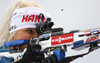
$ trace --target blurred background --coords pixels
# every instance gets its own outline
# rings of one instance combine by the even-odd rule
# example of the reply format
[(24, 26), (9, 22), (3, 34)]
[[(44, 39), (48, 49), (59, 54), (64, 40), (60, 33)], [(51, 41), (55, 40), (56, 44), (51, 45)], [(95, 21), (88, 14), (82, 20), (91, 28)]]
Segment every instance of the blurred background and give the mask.
[[(72, 30), (83, 30), (95, 28), (100, 27), (100, 0), (27, 0), (30, 1), (34, 1), (38, 3), (39, 5), (43, 7), (45, 11), (46, 11), (51, 15), (52, 19), (53, 22), (55, 23), (54, 28), (56, 27), (60, 27), (64, 28), (64, 32), (68, 32)], [(97, 50), (81, 58), (79, 58), (75, 60), (72, 62), (70, 63), (100, 63), (99, 59), (100, 57), (100, 49)], [(9, 5), (15, 1), (17, 0), (0, 0), (0, 19), (1, 21), (2, 17), (4, 14), (6, 10), (9, 6)], [(88, 48), (84, 50), (80, 51), (75, 51), (70, 48), (72, 47), (68, 47), (68, 53), (67, 51), (66, 56), (68, 56), (80, 54), (88, 52)], [(2, 23), (0, 20), (0, 26), (1, 28), (1, 23)]]

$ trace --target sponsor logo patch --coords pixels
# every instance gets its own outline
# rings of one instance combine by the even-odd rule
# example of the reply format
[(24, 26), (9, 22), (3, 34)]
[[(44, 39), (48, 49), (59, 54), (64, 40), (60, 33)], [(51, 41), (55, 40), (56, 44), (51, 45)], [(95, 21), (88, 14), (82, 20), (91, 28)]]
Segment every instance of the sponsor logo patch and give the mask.
[(99, 39), (99, 35), (94, 36), (86, 39), (88, 40), (85, 41), (85, 43), (97, 40)]
[(51, 45), (55, 45), (67, 43), (73, 42), (73, 37), (74, 39), (73, 33), (69, 34), (66, 34), (58, 36), (51, 37)]
[(16, 61), (22, 58), (23, 56), (24, 55), (20, 55), (16, 57), (15, 60)]
[(43, 22), (47, 19), (45, 18), (46, 19), (42, 19), (42, 16), (38, 18), (38, 15), (23, 15), (22, 22)]

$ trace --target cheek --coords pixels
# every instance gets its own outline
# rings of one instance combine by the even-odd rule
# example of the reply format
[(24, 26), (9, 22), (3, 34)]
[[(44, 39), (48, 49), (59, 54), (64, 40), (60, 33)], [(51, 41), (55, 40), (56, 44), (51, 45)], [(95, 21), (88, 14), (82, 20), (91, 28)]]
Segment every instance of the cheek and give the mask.
[(33, 37), (29, 34), (25, 33), (16, 33), (14, 37), (14, 40), (24, 40), (22, 39), (26, 40), (30, 40), (31, 37)]

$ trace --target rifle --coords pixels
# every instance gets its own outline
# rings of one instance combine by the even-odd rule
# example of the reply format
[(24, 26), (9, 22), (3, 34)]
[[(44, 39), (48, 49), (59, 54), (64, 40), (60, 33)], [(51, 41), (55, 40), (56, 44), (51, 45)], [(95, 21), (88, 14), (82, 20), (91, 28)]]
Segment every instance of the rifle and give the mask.
[[(85, 54), (75, 56), (74, 55), (75, 59), (81, 56), (82, 56), (86, 55), (92, 51), (93, 51), (99, 48), (98, 44), (100, 43), (100, 37), (99, 39), (100, 33), (100, 28), (92, 29), (83, 31), (75, 30), (68, 32), (70, 33), (65, 33), (63, 32), (63, 28), (52, 28), (53, 24), (54, 25), (53, 21), (52, 23), (50, 18), (48, 18), (46, 22), (41, 22), (39, 26), (38, 25), (36, 29), (37, 33), (42, 34), (38, 37), (40, 38), (31, 38), (30, 41), (24, 40), (18, 40), (18, 42), (16, 41), (6, 42), (4, 44), (5, 47), (12, 47), (19, 46), (23, 44), (25, 44), (29, 42), (29, 43), (32, 47), (33, 44), (40, 44), (42, 48), (41, 51), (42, 51), (46, 54), (48, 54), (46, 55), (50, 54), (50, 52), (54, 51), (61, 50), (60, 52), (62, 51), (63, 53), (56, 52), (56, 53), (60, 53), (57, 56), (58, 60), (61, 61), (67, 59), (69, 58), (63, 58), (66, 56), (64, 55), (65, 53), (63, 52), (67, 52), (67, 48), (68, 46), (72, 46), (73, 45), (72, 49), (75, 50), (79, 51), (88, 47), (90, 47), (89, 52)], [(25, 53), (26, 49), (22, 52), (19, 50), (16, 51), (15, 49), (13, 52), (8, 52), (0, 53), (0, 57), (2, 57), (13, 58), (15, 62), (16, 61), (17, 61), (23, 57), (21, 56)], [(63, 54), (63, 57), (59, 57), (61, 56), (60, 54)], [(73, 61), (72, 59), (71, 61)], [(70, 62), (69, 60), (68, 62)], [(13, 43), (15, 44), (12, 44)]]

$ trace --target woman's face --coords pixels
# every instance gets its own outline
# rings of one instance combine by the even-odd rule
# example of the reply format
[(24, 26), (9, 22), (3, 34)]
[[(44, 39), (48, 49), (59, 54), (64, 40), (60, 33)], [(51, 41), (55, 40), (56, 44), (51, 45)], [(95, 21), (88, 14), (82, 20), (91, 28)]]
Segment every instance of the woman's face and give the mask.
[[(21, 29), (17, 31), (16, 32), (14, 36), (11, 40), (11, 41), (20, 40), (30, 40), (32, 36), (34, 38), (39, 37), (39, 33), (38, 35), (35, 29), (36, 28), (23, 28), (25, 29)], [(22, 50), (27, 47), (28, 44), (20, 46), (20, 50)]]

